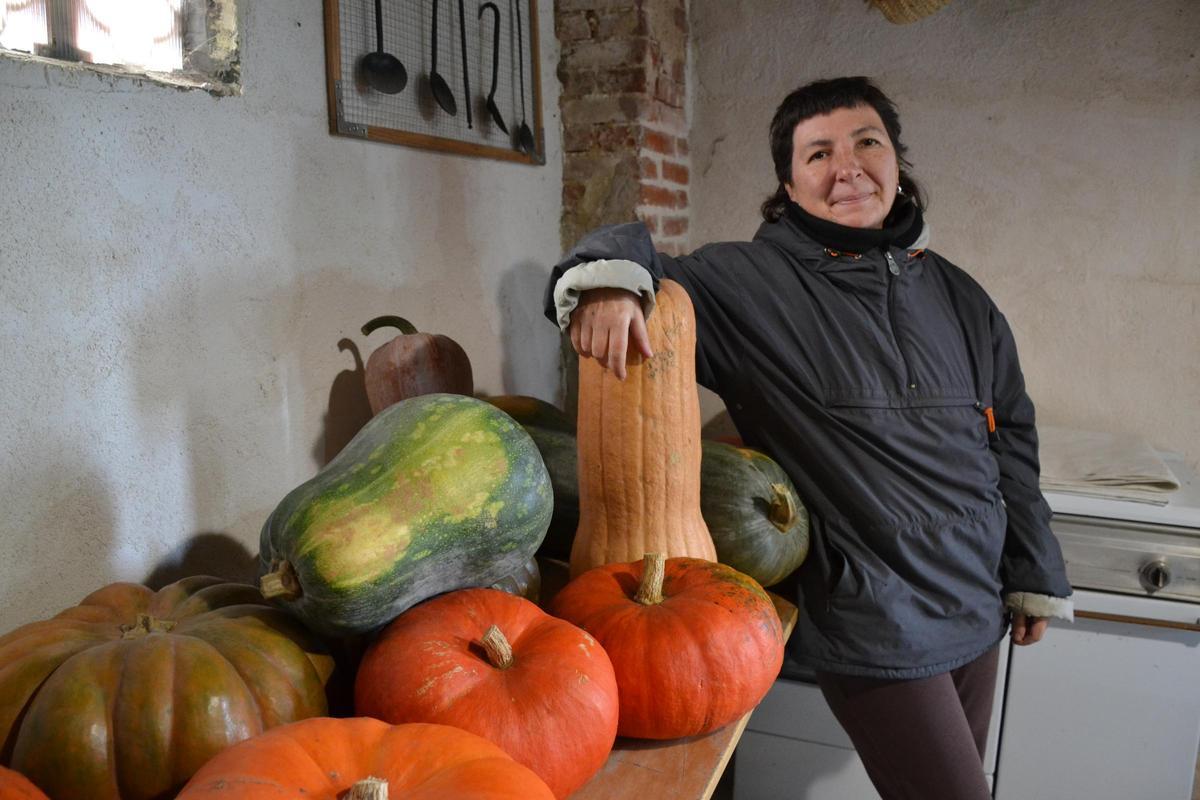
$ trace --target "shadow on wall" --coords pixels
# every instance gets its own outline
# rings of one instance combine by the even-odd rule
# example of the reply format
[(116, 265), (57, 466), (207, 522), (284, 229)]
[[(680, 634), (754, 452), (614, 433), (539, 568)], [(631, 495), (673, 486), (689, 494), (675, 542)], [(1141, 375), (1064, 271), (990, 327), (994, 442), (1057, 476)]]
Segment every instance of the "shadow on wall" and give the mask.
[(354, 437), (371, 419), (372, 414), (365, 386), (365, 371), (364, 360), (357, 344), (349, 338), (343, 338), (338, 343), (339, 351), (351, 353), (354, 361), (354, 369), (340, 371), (333, 381), (329, 392), (327, 408), (323, 419), (324, 433), (317, 441), (313, 456), (322, 467), (328, 464)]
[(558, 330), (542, 313), (542, 296), (549, 273), (549, 266), (524, 260), (514, 265), (503, 274), (499, 283), (496, 298), (500, 308), (501, 340), (503, 351), (501, 370), (504, 394), (542, 394), (546, 386), (555, 395), (546, 399), (561, 407), (558, 382), (560, 363)]
[(210, 575), (238, 583), (256, 584), (257, 555), (250, 552), (245, 545), (225, 533), (205, 532), (197, 535), (173, 549), (143, 581), (149, 587), (156, 590), (185, 577), (196, 575)]

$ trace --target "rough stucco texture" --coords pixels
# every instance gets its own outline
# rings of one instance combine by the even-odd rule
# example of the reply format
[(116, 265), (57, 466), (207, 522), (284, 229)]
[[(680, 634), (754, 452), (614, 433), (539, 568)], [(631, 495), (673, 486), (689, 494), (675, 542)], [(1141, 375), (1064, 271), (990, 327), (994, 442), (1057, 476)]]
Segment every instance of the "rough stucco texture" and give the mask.
[(0, 632), (63, 608), (110, 581), (160, 579), (190, 568), (244, 575), (256, 551), (260, 525), (276, 503), (322, 464), (332, 386), (356, 364), (337, 342), (350, 336), (365, 357), (390, 334), (362, 337), (357, 327), (375, 315), (398, 312), (424, 329), (454, 336), (473, 359), (477, 391), (527, 393), (554, 400), (558, 385), (558, 335), (540, 315), (541, 283), (559, 252), (561, 160), (551, 3), (540, 5), (547, 167), (445, 155), (328, 134), (321, 3), (242, 2), (244, 97), (226, 98), (0, 59), (0, 356), (6, 375), (0, 395), (0, 498)]
[(1155, 0), (1131, 5), (1120, 0), (958, 0), (931, 17), (907, 26), (892, 25), (864, 3), (839, 0), (756, 0), (740, 3), (692, 0), (693, 172), (692, 243), (750, 237), (759, 223), (756, 209), (775, 184), (767, 146), (767, 129), (776, 105), (794, 87), (818, 78), (855, 74), (871, 75), (898, 104), (914, 172), (931, 194), (932, 247), (975, 276), (993, 296), (1015, 329), (1027, 382), (1041, 421), (1087, 429), (1133, 432), (1160, 448), (1183, 452), (1194, 466), (1200, 458), (1200, 224), (1200, 4), (1191, 0)]

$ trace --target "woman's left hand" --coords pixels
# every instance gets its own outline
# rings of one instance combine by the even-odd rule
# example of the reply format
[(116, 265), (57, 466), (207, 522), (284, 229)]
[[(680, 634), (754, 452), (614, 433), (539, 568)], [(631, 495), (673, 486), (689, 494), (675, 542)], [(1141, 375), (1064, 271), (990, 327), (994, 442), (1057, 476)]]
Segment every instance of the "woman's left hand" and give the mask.
[(1011, 635), (1012, 643), (1016, 645), (1030, 645), (1041, 640), (1048, 625), (1048, 619), (1041, 617), (1033, 617), (1017, 612), (1013, 617), (1011, 628)]

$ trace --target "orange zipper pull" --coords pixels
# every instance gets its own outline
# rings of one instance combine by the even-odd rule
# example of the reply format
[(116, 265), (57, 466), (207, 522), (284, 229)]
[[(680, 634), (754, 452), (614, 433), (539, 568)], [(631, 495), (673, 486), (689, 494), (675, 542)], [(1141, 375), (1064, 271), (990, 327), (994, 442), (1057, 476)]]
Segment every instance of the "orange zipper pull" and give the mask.
[(996, 429), (996, 425), (993, 407), (990, 406), (984, 409), (984, 413), (986, 417), (988, 426), (988, 433), (991, 434), (995, 433)]

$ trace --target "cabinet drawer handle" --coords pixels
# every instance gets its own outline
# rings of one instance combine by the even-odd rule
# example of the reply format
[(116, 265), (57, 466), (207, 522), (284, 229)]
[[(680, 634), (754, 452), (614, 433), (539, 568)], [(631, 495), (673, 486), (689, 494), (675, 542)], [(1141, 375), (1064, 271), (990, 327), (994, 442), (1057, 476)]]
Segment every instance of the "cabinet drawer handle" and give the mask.
[(1162, 620), (1140, 617), (1085, 611), (1076, 611), (1074, 615), (1077, 618), (1082, 618), (1172, 629), (1200, 633), (1200, 624)]

